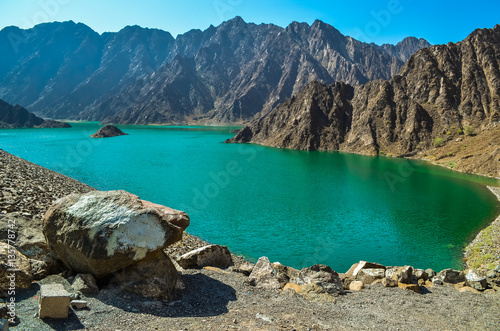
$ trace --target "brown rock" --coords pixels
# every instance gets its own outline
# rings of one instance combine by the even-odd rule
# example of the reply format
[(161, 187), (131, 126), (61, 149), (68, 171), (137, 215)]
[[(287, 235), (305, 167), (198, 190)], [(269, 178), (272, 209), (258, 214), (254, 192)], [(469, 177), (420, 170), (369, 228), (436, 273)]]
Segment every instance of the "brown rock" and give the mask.
[(398, 282), (395, 280), (394, 280), (387, 278), (383, 278), (381, 282), (384, 287), (396, 287), (398, 286)]
[(376, 280), (380, 280), (385, 277), (385, 269), (362, 269), (358, 274), (357, 279), (361, 280), (364, 284), (371, 284), (375, 282)]
[(291, 267), (285, 266), (278, 262), (274, 262), (276, 263), (272, 263), (272, 267), (277, 278), (280, 284), (280, 286), (285, 286), (287, 283), (295, 281), (297, 277), (299, 274), (299, 270), (295, 269)]
[(349, 289), (351, 291), (361, 291), (364, 287), (364, 283), (361, 281), (355, 281), (350, 284)]
[(415, 292), (416, 293), (420, 293), (420, 289), (418, 285), (416, 284), (408, 284), (399, 282), (398, 285), (399, 288), (410, 290)]
[(467, 286), (463, 287), (457, 290), (460, 292), (469, 292), (478, 294), (481, 293), (477, 290)]
[(293, 283), (288, 283), (283, 287), (283, 291), (290, 289), (296, 292), (296, 293), (300, 293), (303, 287), (303, 286)]
[(159, 251), (182, 238), (182, 234), (189, 222), (189, 217), (183, 212), (141, 200), (136, 196), (124, 191), (111, 191), (107, 192), (93, 191), (82, 195), (73, 194), (59, 200), (45, 213), (43, 232), (52, 251), (71, 269), (80, 273), (90, 273), (99, 278), (110, 274), (135, 263)]
[(392, 275), (392, 279), (398, 282), (398, 283), (411, 284), (412, 278), (413, 268), (410, 266), (405, 266), (400, 268)]
[(19, 252), (15, 247), (2, 242), (0, 242), (0, 292), (7, 292), (11, 289), (18, 288), (23, 288), (27, 289), (31, 287), (33, 279), (30, 262), (28, 258)]

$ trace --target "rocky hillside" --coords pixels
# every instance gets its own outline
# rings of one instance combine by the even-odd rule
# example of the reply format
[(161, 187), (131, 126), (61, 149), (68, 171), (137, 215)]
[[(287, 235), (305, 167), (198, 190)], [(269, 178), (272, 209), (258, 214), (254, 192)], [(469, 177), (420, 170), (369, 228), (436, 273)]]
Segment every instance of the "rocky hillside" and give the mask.
[(0, 64), (0, 97), (11, 103), (21, 104), (41, 116), (67, 119), (90, 120), (128, 124), (205, 122), (226, 123), (238, 123), (249, 119), (261, 110), (265, 113), (297, 92), (309, 82), (315, 80), (329, 84), (336, 81), (345, 81), (355, 86), (376, 79), (390, 79), (400, 68), (408, 57), (420, 48), (430, 46), (423, 39), (407, 38), (397, 45), (384, 45), (366, 44), (345, 36), (329, 25), (317, 20), (313, 25), (294, 22), (285, 28), (269, 24), (254, 25), (237, 17), (216, 27), (212, 26), (204, 31), (192, 30), (174, 39), (168, 32), (129, 26), (116, 33), (99, 34), (83, 24), (70, 22), (41, 24), (27, 31), (11, 26), (0, 31), (0, 52), (4, 60)]
[(52, 120), (45, 120), (36, 116), (28, 111), (22, 107), (18, 105), (13, 106), (0, 99), (0, 128), (30, 128), (34, 127), (51, 128), (59, 128), (70, 127), (69, 124), (56, 121)]
[(342, 82), (326, 85), (315, 82), (308, 85), (296, 95), (271, 111), (268, 115), (254, 121), (242, 129), (230, 142), (249, 142), (278, 147), (307, 150), (337, 150), (371, 155), (386, 154), (423, 157), (432, 159), (445, 158), (449, 167), (500, 177), (500, 64), (500, 24), (492, 29), (476, 30), (460, 43), (435, 46), (420, 50), (409, 59), (398, 74), (390, 80), (377, 80), (357, 87)]

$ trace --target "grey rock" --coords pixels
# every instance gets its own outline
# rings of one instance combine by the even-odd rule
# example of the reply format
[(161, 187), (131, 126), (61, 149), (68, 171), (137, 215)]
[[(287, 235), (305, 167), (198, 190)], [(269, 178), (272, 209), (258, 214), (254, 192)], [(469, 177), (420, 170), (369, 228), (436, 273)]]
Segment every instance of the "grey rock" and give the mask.
[(431, 279), (437, 275), (437, 273), (432, 269), (426, 269), (425, 272), (428, 275), (428, 279)]
[(270, 289), (277, 290), (281, 287), (280, 283), (277, 278), (274, 270), (268, 258), (266, 257), (261, 257), (257, 262), (252, 271), (249, 277), (249, 281), (255, 286)]
[(344, 294), (343, 283), (339, 276), (337, 272), (333, 271), (329, 266), (317, 264), (311, 267), (302, 269), (297, 277), (296, 282), (299, 285), (315, 285), (327, 293), (333, 295)]
[(70, 303), (71, 307), (75, 308), (76, 309), (83, 309), (87, 308), (87, 301), (79, 300), (72, 300)]
[(415, 269), (414, 272), (414, 276), (418, 279), (423, 279), (424, 281), (428, 279), (429, 279), (429, 274), (428, 276), (427, 272), (422, 269)]
[(87, 295), (94, 295), (99, 293), (99, 289), (97, 285), (96, 281), (93, 275), (91, 274), (77, 274), (75, 278), (72, 283), (72, 287), (76, 292), (80, 292)]
[(445, 269), (441, 271), (440, 271), (437, 276), (438, 277), (445, 283), (449, 283), (454, 284), (465, 281), (466, 280), (464, 272), (451, 269)]
[(213, 245), (209, 245), (189, 252), (183, 255), (176, 261), (182, 268), (187, 269), (202, 269), (203, 267), (210, 266), (225, 269), (233, 265), (231, 254), (226, 246)]
[(471, 270), (465, 275), (466, 281), (466, 285), (480, 291), (484, 291), (487, 287), (487, 279), (488, 278), (479, 276), (476, 272), (475, 272)]

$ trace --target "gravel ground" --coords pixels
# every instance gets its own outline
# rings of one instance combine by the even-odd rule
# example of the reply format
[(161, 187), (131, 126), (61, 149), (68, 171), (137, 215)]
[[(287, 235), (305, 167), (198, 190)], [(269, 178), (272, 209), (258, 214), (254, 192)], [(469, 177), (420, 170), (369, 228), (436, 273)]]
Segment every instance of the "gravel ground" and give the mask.
[[(84, 298), (88, 303), (88, 309), (70, 311), (70, 317), (66, 320), (40, 319), (36, 317), (40, 283), (61, 283), (71, 291), (68, 281), (61, 276), (50, 276), (33, 284), (30, 290), (18, 290), (16, 294), (17, 303), (16, 311), (21, 323), (11, 326), (12, 330), (244, 330), (369, 330), (373, 329), (396, 330), (404, 329), (427, 330), (500, 330), (500, 291), (492, 295), (459, 292), (452, 286), (435, 286), (420, 294), (398, 288), (386, 288), (379, 284), (371, 285), (359, 292), (350, 292), (338, 297), (334, 303), (315, 303), (304, 300), (301, 296), (290, 290), (281, 293), (252, 287), (245, 282), (247, 277), (239, 273), (213, 269), (200, 270), (183, 270), (180, 275), (186, 287), (173, 302), (165, 302), (141, 298), (102, 283), (99, 295)], [(2, 193), (0, 207), (1, 213), (22, 212), (33, 218), (33, 226), (40, 226), (41, 217), (48, 206), (57, 198), (72, 192), (86, 192), (92, 189), (86, 185), (13, 156), (0, 150), (0, 181)], [(196, 237), (186, 235), (182, 242), (166, 250), (173, 257), (207, 244)], [(240, 257), (235, 257), (236, 265), (245, 261)]]

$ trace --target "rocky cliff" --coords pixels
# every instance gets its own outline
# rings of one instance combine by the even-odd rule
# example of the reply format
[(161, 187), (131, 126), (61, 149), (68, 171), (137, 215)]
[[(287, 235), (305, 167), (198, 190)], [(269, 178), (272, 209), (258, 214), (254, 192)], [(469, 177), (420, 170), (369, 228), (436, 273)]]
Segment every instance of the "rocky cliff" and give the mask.
[(414, 54), (391, 80), (377, 80), (356, 87), (342, 82), (326, 85), (317, 82), (309, 84), (295, 96), (274, 109), (270, 113), (246, 126), (230, 142), (249, 142), (278, 147), (307, 150), (336, 150), (373, 155), (381, 153), (408, 156), (417, 156), (436, 160), (442, 157), (443, 163), (453, 168), (500, 177), (500, 105), (500, 24), (492, 29), (476, 30), (460, 43), (435, 46), (420, 50)]
[(344, 81), (356, 85), (376, 79), (389, 79), (400, 69), (407, 57), (420, 48), (430, 46), (426, 41), (410, 37), (395, 46), (366, 44), (345, 36), (328, 24), (318, 21), (311, 25), (294, 22), (285, 28), (269, 24), (254, 25), (237, 17), (216, 27), (212, 26), (204, 31), (192, 30), (174, 39), (168, 32), (137, 27), (127, 27), (116, 33), (98, 34), (83, 24), (70, 22), (41, 24), (28, 31), (11, 26), (0, 31), (0, 51), (4, 60), (0, 65), (0, 97), (11, 103), (21, 104), (39, 115), (54, 118), (89, 120), (129, 124), (203, 122), (226, 123), (240, 123), (260, 112), (266, 113), (298, 91), (311, 81), (320, 81), (328, 84), (337, 81)]
[(0, 128), (23, 128), (25, 127), (30, 128), (34, 127), (47, 128), (61, 128), (70, 127), (69, 124), (52, 120), (45, 120), (29, 112), (24, 108), (18, 105), (13, 106), (4, 101), (0, 99)]

